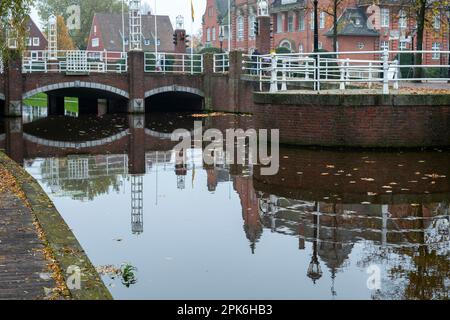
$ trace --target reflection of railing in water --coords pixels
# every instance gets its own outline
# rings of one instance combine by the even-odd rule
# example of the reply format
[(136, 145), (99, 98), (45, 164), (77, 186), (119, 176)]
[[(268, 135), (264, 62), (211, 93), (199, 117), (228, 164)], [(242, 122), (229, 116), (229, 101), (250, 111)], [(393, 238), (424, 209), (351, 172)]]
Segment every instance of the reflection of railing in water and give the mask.
[[(304, 233), (298, 236), (307, 241), (315, 241), (310, 232), (316, 228), (325, 233), (335, 232), (345, 235), (346, 239), (336, 240), (323, 238), (319, 241), (334, 244), (349, 245), (363, 239), (372, 241), (384, 247), (416, 247), (424, 245), (438, 247), (442, 244), (450, 244), (450, 210), (447, 203), (435, 203), (431, 216), (422, 216), (406, 215), (394, 216), (390, 211), (396, 212), (396, 210), (404, 208), (397, 205), (370, 205), (366, 205), (366, 212), (357, 212), (359, 206), (364, 209), (364, 205), (340, 205), (339, 212), (329, 212), (330, 208), (336, 207), (336, 204), (320, 202), (315, 203), (276, 197), (271, 195), (259, 199), (260, 215), (266, 226), (274, 232), (297, 236), (299, 225), (306, 229)], [(317, 217), (319, 221), (325, 221), (326, 223), (317, 224), (313, 223), (313, 217)], [(318, 210), (314, 209), (317, 204)]]
[(143, 233), (144, 229), (143, 220), (144, 213), (143, 208), (143, 200), (144, 196), (143, 191), (143, 176), (132, 175), (131, 180), (131, 225), (133, 234), (139, 234)]

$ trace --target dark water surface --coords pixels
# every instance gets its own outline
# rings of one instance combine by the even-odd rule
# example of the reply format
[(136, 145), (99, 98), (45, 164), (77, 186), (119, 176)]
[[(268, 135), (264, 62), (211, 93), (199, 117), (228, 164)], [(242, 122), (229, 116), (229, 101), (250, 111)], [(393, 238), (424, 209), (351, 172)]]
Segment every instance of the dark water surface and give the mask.
[[(51, 198), (96, 267), (132, 265), (135, 283), (104, 273), (103, 280), (116, 299), (437, 299), (448, 298), (450, 286), (449, 248), (450, 152), (445, 150), (389, 152), (299, 149), (283, 147), (280, 152), (280, 173), (275, 176), (261, 176), (258, 166), (225, 165), (222, 154), (218, 154), (215, 167), (203, 164), (200, 148), (187, 151), (187, 166), (176, 165), (170, 133), (177, 128), (193, 129), (193, 120), (201, 120), (206, 128), (251, 127), (251, 118), (226, 115), (209, 118), (194, 118), (186, 114), (150, 114), (145, 117), (110, 115), (99, 118), (47, 117), (23, 123), (11, 120), (0, 125), (0, 148), (4, 148), (34, 176)], [(366, 283), (374, 270), (379, 270), (381, 282), (377, 290)]]

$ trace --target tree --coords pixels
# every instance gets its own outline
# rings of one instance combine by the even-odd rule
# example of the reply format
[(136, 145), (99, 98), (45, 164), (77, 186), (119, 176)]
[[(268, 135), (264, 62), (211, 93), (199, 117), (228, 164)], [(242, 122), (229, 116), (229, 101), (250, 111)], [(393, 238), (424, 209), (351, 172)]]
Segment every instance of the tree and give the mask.
[(58, 16), (57, 19), (57, 32), (58, 50), (72, 50), (76, 49), (74, 42), (69, 33), (69, 31), (62, 16)]
[[(82, 49), (86, 48), (92, 22), (95, 13), (121, 13), (122, 7), (122, 0), (51, 0), (37, 0), (38, 13), (41, 20), (43, 21), (47, 21), (50, 15), (62, 15), (66, 20), (70, 17), (66, 10), (71, 5), (76, 4), (80, 6), (80, 30), (70, 30), (69, 32), (75, 42), (76, 47)], [(126, 13), (127, 11), (127, 7), (125, 7)]]
[(341, 4), (344, 0), (331, 0), (333, 5), (329, 6), (325, 6), (321, 8), (321, 10), (332, 17), (333, 21), (333, 52), (337, 52), (338, 50), (337, 46), (338, 40), (338, 17), (342, 10), (338, 10), (342, 7)]
[(14, 36), (16, 39), (17, 45), (19, 50), (23, 50), (25, 46), (25, 42), (27, 30), (27, 21), (33, 0), (0, 0), (0, 24), (2, 27), (0, 31), (0, 53), (7, 59), (7, 45), (8, 31), (14, 30)]

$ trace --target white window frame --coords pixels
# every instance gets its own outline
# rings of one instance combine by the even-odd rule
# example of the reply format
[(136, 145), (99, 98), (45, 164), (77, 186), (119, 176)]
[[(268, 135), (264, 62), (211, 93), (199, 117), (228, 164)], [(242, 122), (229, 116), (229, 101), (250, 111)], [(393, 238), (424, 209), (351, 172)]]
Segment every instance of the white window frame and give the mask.
[(250, 15), (248, 20), (249, 28), (249, 38), (251, 39), (255, 38), (256, 34), (255, 25), (256, 20), (256, 16), (253, 14), (251, 15)]
[(212, 32), (211, 30), (212, 36), (212, 41), (216, 41), (216, 28), (214, 27), (212, 27)]
[(310, 29), (313, 30), (314, 30), (314, 12), (310, 12)]
[(441, 28), (441, 18), (439, 14), (438, 14), (434, 16), (433, 21), (433, 28), (436, 30), (440, 30)]
[(299, 31), (304, 31), (305, 29), (305, 13), (306, 12), (302, 11), (298, 13), (298, 19), (299, 27)]
[(399, 40), (399, 50), (402, 51), (407, 50), (408, 42), (407, 40)]
[(431, 58), (433, 60), (440, 60), (441, 56), (440, 54), (441, 44), (438, 42), (434, 42), (432, 45), (432, 50), (433, 52)]
[(284, 32), (283, 19), (283, 15), (282, 13), (278, 13), (276, 17), (277, 21), (277, 33), (282, 33)]
[(381, 27), (389, 28), (390, 24), (390, 12), (389, 8), (381, 8), (380, 13), (380, 17)]
[(244, 17), (241, 15), (240, 14), (237, 18), (237, 23), (236, 21), (237, 29), (236, 27), (237, 39), (239, 41), (243, 41), (244, 39), (244, 30), (245, 26)]
[(206, 40), (207, 42), (211, 42), (211, 29), (209, 28), (207, 28), (206, 33)]
[(93, 48), (95, 48), (99, 47), (99, 39), (97, 36), (96, 38), (92, 38), (91, 44)]
[(34, 47), (38, 47), (40, 45), (40, 41), (39, 37), (33, 37), (33, 45)]
[(295, 30), (295, 13), (293, 12), (288, 12), (287, 17), (287, 32), (294, 32)]
[(321, 11), (323, 12), (320, 12), (319, 17), (319, 29), (324, 29), (325, 27), (325, 12)]
[(384, 51), (385, 49), (388, 50), (390, 49), (390, 45), (389, 41), (380, 41), (380, 50)]
[(399, 23), (398, 21), (399, 27), (400, 29), (404, 29), (407, 28), (408, 23), (408, 19), (405, 10), (401, 9), (400, 11), (399, 9)]

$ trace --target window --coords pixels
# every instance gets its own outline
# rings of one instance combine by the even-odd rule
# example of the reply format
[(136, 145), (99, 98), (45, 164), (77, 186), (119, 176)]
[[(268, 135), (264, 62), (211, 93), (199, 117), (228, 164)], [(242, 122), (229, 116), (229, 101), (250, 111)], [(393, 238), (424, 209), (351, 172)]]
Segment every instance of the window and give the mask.
[(144, 45), (149, 46), (151, 42), (149, 39), (145, 39), (144, 41)]
[(399, 28), (407, 28), (407, 19), (406, 12), (404, 10), (400, 10), (399, 13)]
[(432, 46), (432, 51), (433, 51), (432, 55), (432, 59), (435, 60), (439, 60), (440, 58), (440, 43), (436, 42), (434, 42)]
[(284, 40), (280, 43), (280, 47), (283, 47), (289, 49), (290, 51), (292, 50), (292, 46), (290, 42), (291, 41), (285, 40)]
[(294, 14), (293, 12), (289, 12), (288, 15), (288, 32), (294, 32)]
[(325, 12), (320, 12), (319, 19), (319, 27), (320, 29), (324, 29), (325, 27)]
[(92, 41), (92, 47), (98, 47), (99, 45), (99, 38), (93, 38)]
[(211, 17), (213, 16), (213, 7), (208, 7), (208, 16)]
[(390, 15), (389, 17), (390, 12), (388, 8), (382, 8), (381, 11), (381, 27), (389, 27), (390, 21)]
[(380, 44), (380, 50), (389, 50), (389, 41), (381, 41)]
[(38, 52), (36, 51), (31, 51), (31, 60), (37, 61), (39, 56)]
[(437, 16), (434, 16), (433, 22), (433, 26), (435, 30), (440, 30), (441, 28), (441, 20), (439, 15), (435, 15)]
[(237, 40), (241, 41), (244, 40), (244, 18), (242, 16), (238, 16), (237, 21)]
[(98, 26), (94, 25), (94, 33), (98, 32), (97, 31), (97, 27)]
[(323, 45), (322, 42), (319, 41), (318, 44), (318, 48), (319, 50), (323, 49)]
[(313, 30), (314, 30), (314, 12), (311, 12), (310, 15), (310, 29)]
[(27, 38), (27, 46), (30, 47), (32, 46), (32, 39), (31, 38)]
[(256, 36), (256, 32), (255, 27), (256, 17), (255, 15), (251, 15), (249, 18), (249, 38), (254, 38)]
[(40, 41), (39, 37), (33, 37), (33, 46), (38, 46), (40, 45)]
[(407, 50), (407, 42), (408, 44), (407, 40), (400, 40), (399, 43), (399, 50)]
[(299, 25), (299, 30), (301, 31), (305, 30), (305, 14), (304, 12), (300, 12), (298, 13)]
[(278, 13), (277, 16), (277, 33), (282, 33), (283, 31), (283, 17), (281, 13)]
[(209, 28), (207, 28), (206, 37), (206, 41), (209, 42), (211, 41), (211, 29)]
[(216, 41), (216, 31), (215, 27), (213, 27), (211, 33), (212, 31), (212, 41)]
[(365, 45), (364, 42), (358, 42), (357, 44), (357, 48), (360, 50), (362, 50), (363, 49)]
[(303, 53), (304, 49), (303, 44), (299, 44), (299, 53)]

